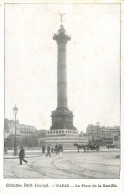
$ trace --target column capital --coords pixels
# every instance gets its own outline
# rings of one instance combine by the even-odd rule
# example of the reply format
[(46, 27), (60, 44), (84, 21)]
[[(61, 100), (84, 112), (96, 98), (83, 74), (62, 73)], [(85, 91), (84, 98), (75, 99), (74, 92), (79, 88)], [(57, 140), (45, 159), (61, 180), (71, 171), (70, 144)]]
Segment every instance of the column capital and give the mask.
[(66, 44), (68, 42), (66, 41), (72, 40), (70, 39), (72, 38), (67, 35), (63, 33), (64, 34), (54, 34), (53, 39), (54, 40), (56, 40), (57, 44)]
[(68, 42), (66, 41), (72, 40), (70, 39), (72, 38), (67, 35), (66, 34), (65, 30), (63, 26), (64, 25), (61, 25), (59, 31), (58, 29), (58, 33), (56, 34), (54, 34), (53, 39), (54, 40), (58, 41), (57, 42), (57, 44), (64, 44), (62, 43), (66, 44)]

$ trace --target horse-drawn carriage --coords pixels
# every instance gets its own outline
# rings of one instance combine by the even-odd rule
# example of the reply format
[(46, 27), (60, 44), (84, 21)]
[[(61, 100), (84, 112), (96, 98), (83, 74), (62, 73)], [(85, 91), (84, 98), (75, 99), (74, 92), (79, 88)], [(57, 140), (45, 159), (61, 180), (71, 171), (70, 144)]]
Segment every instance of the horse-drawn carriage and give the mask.
[(84, 149), (84, 152), (92, 150), (99, 151), (99, 145), (97, 144), (91, 145), (93, 144), (81, 145), (80, 145), (76, 143), (73, 145), (76, 146), (78, 150), (78, 153), (80, 149)]

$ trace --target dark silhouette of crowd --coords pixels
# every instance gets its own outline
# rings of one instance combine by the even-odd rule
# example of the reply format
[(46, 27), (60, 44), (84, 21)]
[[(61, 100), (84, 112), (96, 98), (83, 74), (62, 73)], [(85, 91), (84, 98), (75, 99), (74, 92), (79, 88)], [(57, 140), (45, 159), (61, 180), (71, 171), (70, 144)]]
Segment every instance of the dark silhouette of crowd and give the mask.
[(46, 151), (46, 158), (47, 156), (51, 157), (51, 153), (56, 153), (56, 155), (60, 153), (61, 152), (63, 152), (63, 146), (60, 144), (56, 144), (54, 147), (49, 144), (47, 146), (43, 145), (42, 145), (41, 149), (42, 147), (42, 153), (44, 154)]

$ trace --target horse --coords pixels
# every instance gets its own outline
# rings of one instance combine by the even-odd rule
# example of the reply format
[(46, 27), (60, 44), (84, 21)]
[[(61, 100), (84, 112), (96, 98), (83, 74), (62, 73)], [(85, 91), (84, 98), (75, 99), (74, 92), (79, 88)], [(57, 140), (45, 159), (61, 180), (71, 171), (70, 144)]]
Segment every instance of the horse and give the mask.
[(84, 153), (86, 150), (94, 150), (99, 151), (99, 145), (95, 144), (96, 145), (87, 144), (89, 145), (80, 145), (76, 143), (73, 145), (76, 146), (78, 150), (79, 153), (79, 149), (82, 148), (84, 149)]
[(80, 145), (76, 143), (73, 145), (76, 146), (78, 150), (79, 153), (79, 149), (83, 148), (85, 152), (85, 146), (84, 145)]

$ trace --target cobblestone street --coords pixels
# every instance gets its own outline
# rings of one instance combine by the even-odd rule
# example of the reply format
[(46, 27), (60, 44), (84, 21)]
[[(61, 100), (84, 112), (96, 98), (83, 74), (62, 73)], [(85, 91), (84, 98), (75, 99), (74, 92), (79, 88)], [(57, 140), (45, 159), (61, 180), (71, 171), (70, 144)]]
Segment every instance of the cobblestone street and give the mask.
[(91, 152), (87, 153), (81, 152), (80, 153), (74, 152), (64, 152), (61, 158), (53, 152), (50, 157), (46, 157), (45, 155), (41, 154), (38, 156), (27, 158), (28, 162), (28, 164), (23, 163), (23, 165), (19, 165), (19, 161), (16, 157), (16, 159), (4, 159), (4, 178), (17, 179), (30, 179), (34, 178), (43, 179), (115, 179), (119, 178), (120, 170), (120, 159), (115, 157), (120, 154), (116, 149), (116, 151), (112, 150), (114, 151), (109, 151)]

